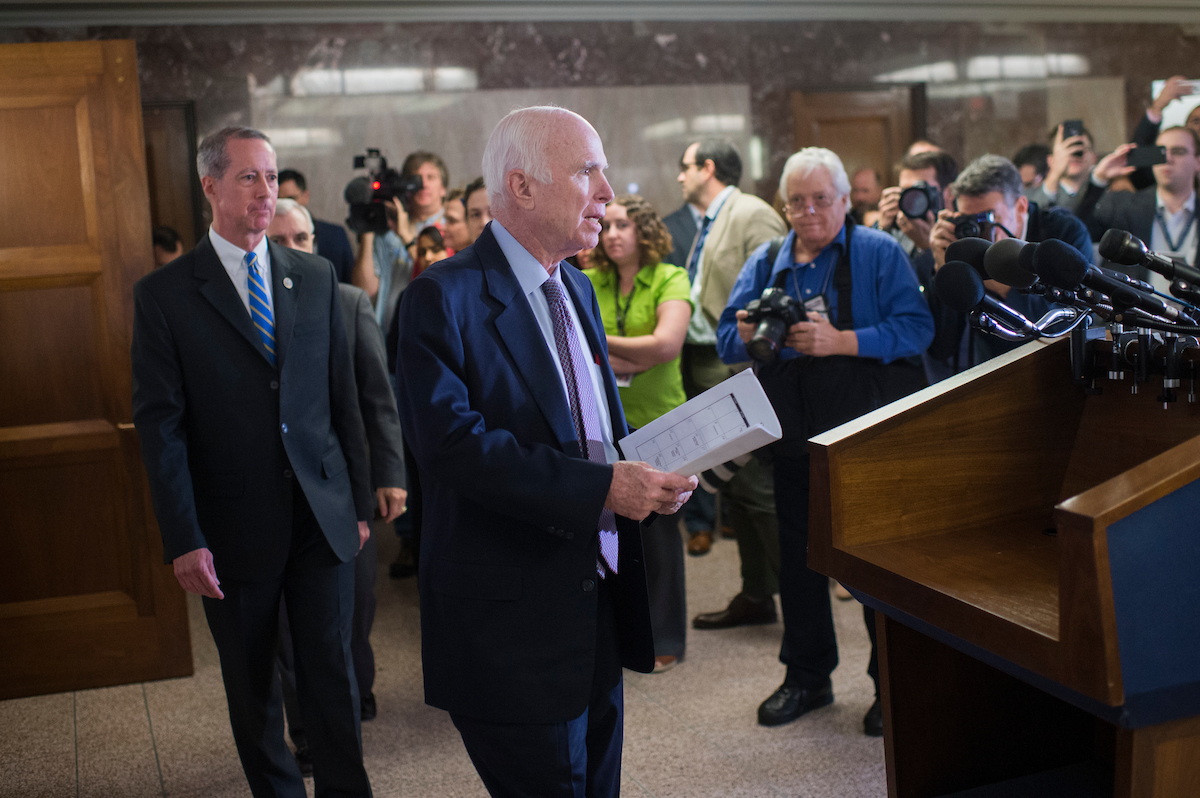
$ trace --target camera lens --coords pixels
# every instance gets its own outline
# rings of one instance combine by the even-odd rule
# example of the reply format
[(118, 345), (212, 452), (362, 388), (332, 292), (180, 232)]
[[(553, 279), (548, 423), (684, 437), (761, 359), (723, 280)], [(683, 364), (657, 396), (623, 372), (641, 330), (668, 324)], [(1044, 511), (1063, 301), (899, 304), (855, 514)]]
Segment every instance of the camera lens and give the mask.
[(755, 360), (764, 363), (773, 361), (782, 347), (787, 325), (784, 320), (773, 316), (769, 316), (761, 321), (756, 330), (754, 335), (746, 346), (748, 354)]
[(913, 186), (902, 191), (899, 200), (899, 208), (904, 215), (910, 218), (923, 218), (931, 207), (929, 196), (923, 187)]

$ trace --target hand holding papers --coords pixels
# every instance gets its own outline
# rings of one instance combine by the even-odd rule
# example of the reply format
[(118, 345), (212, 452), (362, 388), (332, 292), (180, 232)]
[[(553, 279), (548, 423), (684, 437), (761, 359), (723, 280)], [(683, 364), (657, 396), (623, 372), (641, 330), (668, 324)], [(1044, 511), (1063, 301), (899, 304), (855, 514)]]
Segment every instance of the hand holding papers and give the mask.
[(782, 433), (780, 423), (756, 377), (749, 368), (694, 398), (619, 441), (620, 449), (628, 459), (643, 461), (661, 470), (687, 476), (695, 475), (755, 450), (779, 439)]

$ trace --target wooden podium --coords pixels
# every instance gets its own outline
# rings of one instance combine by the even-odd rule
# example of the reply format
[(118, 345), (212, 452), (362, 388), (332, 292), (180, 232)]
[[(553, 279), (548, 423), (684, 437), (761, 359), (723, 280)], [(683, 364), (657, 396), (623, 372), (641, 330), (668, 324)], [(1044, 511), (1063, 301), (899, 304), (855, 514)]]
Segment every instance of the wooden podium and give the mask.
[(812, 463), (809, 565), (844, 584), (877, 613), (888, 789), (893, 798), (936, 796), (1101, 796), (1200, 797), (1200, 405), (1188, 402), (1189, 380), (1185, 378), (1178, 403), (1157, 401), (1161, 380), (1154, 377), (1133, 396), (1129, 382), (1101, 380), (1099, 395), (1089, 395), (1071, 380), (1068, 343), (1033, 343), (810, 440)]

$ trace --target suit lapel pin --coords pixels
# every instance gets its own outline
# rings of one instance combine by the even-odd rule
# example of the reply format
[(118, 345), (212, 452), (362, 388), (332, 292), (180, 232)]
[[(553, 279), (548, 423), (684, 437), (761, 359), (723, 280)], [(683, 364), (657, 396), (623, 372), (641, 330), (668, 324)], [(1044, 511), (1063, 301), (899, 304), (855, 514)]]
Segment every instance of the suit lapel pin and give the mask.
[(285, 288), (290, 289), (293, 287), (293, 280), (289, 277), (285, 277), (283, 280), (283, 284)]

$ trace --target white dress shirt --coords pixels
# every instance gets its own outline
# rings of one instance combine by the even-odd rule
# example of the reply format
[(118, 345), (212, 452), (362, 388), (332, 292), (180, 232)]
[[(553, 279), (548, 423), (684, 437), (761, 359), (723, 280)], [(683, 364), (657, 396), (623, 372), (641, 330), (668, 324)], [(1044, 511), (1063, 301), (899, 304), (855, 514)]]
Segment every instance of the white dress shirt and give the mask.
[[(708, 344), (715, 345), (717, 340), (715, 331), (709, 323), (703, 312), (700, 301), (700, 297), (704, 267), (703, 253), (708, 241), (707, 237), (700, 243), (698, 251), (694, 257), (698, 258), (696, 272), (692, 283), (690, 296), (693, 307), (693, 311), (686, 337), (687, 342), (693, 344)], [(708, 219), (707, 224), (710, 229), (722, 207), (737, 187), (731, 185), (725, 187), (708, 206), (700, 224), (703, 225), (703, 218)]]
[[(565, 298), (572, 295), (562, 283), (561, 270), (557, 267), (551, 275), (497, 220), (492, 219), (491, 229), (533, 311), (549, 353), (556, 367), (565, 398), (569, 407), (569, 396), (565, 375), (559, 358), (549, 306), (541, 287), (547, 279), (558, 282)], [(588, 363), (607, 462), (612, 463), (620, 459), (613, 442), (611, 418), (601, 368), (592, 359)], [(592, 352), (572, 301), (567, 301), (566, 305), (580, 345), (580, 350), (585, 356)]]
[[(215, 230), (210, 227), (209, 236), (215, 252), (238, 293), (244, 307), (250, 316), (248, 276), (248, 267), (244, 260), (247, 252), (219, 235)], [(265, 235), (254, 250), (263, 274), (268, 304), (274, 319), (273, 297), (270, 260), (267, 239)]]

